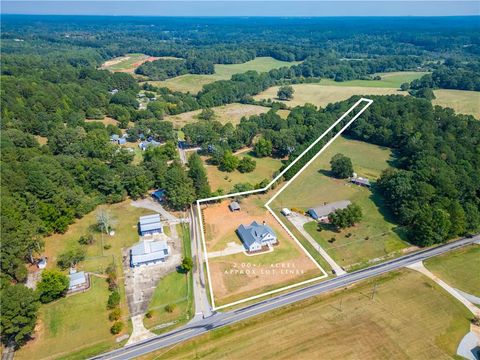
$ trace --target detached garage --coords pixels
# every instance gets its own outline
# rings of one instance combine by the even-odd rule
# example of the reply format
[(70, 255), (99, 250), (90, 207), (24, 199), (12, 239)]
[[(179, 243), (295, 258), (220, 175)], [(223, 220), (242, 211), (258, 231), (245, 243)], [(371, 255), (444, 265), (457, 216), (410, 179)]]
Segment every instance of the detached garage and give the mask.
[(149, 235), (158, 234), (163, 232), (163, 228), (162, 225), (160, 221), (160, 214), (151, 214), (153, 215), (148, 215), (140, 217), (139, 220), (139, 232), (141, 236), (145, 236)]

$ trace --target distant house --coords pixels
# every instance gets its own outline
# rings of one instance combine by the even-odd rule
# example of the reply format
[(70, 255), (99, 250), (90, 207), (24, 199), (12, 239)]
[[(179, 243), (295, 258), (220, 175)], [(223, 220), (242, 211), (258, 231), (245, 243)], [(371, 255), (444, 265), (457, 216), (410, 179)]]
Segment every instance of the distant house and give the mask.
[(240, 211), (241, 209), (239, 203), (236, 201), (232, 201), (229, 205), (230, 211), (234, 212), (236, 211)]
[(153, 198), (160, 202), (163, 202), (165, 199), (166, 195), (166, 191), (163, 189), (157, 189), (151, 194)]
[(79, 291), (88, 288), (88, 278), (87, 274), (83, 271), (79, 272), (76, 272), (76, 270), (71, 270), (69, 276), (69, 286), (68, 291), (71, 292)]
[(127, 142), (127, 138), (128, 136), (129, 135), (125, 134), (121, 136), (116, 134), (112, 134), (110, 137), (110, 141), (113, 142), (115, 142), (120, 145), (123, 144), (125, 144)]
[(369, 187), (371, 186), (369, 179), (361, 177), (353, 177), (349, 179), (351, 180), (350, 181), (355, 184), (362, 186)]
[(120, 136), (116, 134), (112, 134), (110, 137), (110, 141), (115, 142), (117, 142), (119, 140)]
[(130, 267), (138, 267), (144, 265), (149, 265), (162, 263), (166, 261), (169, 255), (170, 251), (166, 241), (140, 241), (131, 248), (130, 253)]
[(47, 259), (46, 257), (42, 257), (37, 263), (37, 267), (40, 269), (45, 269), (47, 265)]
[(152, 139), (152, 140), (143, 141), (138, 144), (140, 145), (138, 145), (141, 150), (144, 151), (150, 147), (157, 147), (161, 145), (161, 143), (156, 141)]
[(141, 236), (145, 236), (162, 233), (163, 231), (163, 227), (160, 221), (160, 214), (156, 214), (148, 215), (140, 217), (139, 220), (139, 232)]
[(347, 200), (342, 200), (344, 201), (339, 201), (311, 208), (307, 210), (307, 213), (314, 219), (323, 222), (328, 221), (328, 215), (338, 209), (343, 209), (347, 207), (347, 206), (351, 204), (351, 202)]
[(112, 89), (112, 90), (108, 92), (112, 95), (118, 94), (117, 93), (120, 91), (117, 89)]
[(127, 140), (125, 137), (122, 137), (117, 140), (119, 141), (117, 141), (119, 145), (126, 144)]
[(249, 252), (260, 251), (263, 247), (268, 246), (274, 245), (278, 243), (277, 237), (273, 230), (266, 224), (260, 224), (255, 221), (246, 226), (242, 224), (237, 229), (237, 233), (242, 241), (244, 245)]

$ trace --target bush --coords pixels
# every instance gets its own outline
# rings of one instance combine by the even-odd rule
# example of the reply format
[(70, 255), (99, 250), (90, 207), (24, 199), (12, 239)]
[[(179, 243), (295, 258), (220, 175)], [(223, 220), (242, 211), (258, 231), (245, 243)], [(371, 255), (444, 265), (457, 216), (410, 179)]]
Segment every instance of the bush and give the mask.
[(108, 309), (113, 309), (116, 307), (120, 304), (120, 295), (118, 291), (113, 291), (110, 295), (108, 299), (107, 306)]
[(65, 295), (68, 289), (69, 283), (68, 277), (59, 271), (47, 269), (42, 272), (41, 280), (38, 284), (37, 289), (42, 303), (47, 303), (57, 299)]
[(165, 306), (165, 311), (167, 311), (169, 313), (173, 313), (176, 308), (176, 304), (170, 304)]
[(106, 244), (102, 247), (106, 250), (108, 250), (113, 246), (110, 244)]
[(118, 334), (122, 331), (124, 326), (123, 322), (115, 322), (110, 329), (110, 332), (114, 335)]
[(153, 317), (153, 312), (154, 311), (150, 310), (145, 314), (145, 317), (149, 319)]
[(327, 241), (330, 243), (332, 243), (336, 241), (336, 239), (337, 238), (333, 237)]
[(90, 245), (94, 243), (94, 238), (92, 234), (88, 234), (80, 237), (78, 241), (80, 245)]
[(59, 255), (57, 262), (57, 264), (62, 270), (73, 267), (85, 259), (86, 252), (83, 248), (77, 247), (79, 248), (72, 249), (65, 252)]
[(243, 157), (240, 161), (237, 167), (238, 171), (242, 173), (248, 173), (253, 171), (256, 167), (256, 161), (248, 157)]
[(118, 308), (116, 308), (112, 310), (112, 311), (109, 315), (109, 320), (112, 321), (116, 321), (120, 319), (121, 315), (121, 310)]

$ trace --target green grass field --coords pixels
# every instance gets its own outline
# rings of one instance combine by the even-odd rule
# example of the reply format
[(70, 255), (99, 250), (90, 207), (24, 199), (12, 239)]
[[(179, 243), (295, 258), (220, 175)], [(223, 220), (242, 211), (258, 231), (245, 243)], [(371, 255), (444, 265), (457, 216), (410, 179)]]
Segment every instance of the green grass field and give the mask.
[(459, 250), (435, 257), (425, 261), (425, 265), (430, 271), (450, 285), (460, 290), (471, 294), (480, 297), (480, 245), (473, 245)]
[[(151, 300), (148, 308), (152, 314), (152, 318), (144, 318), (144, 324), (146, 328), (151, 328), (163, 324), (173, 322), (177, 325), (184, 322), (191, 317), (194, 311), (193, 294), (192, 273), (187, 275), (176, 272), (167, 275), (159, 281)], [(176, 225), (178, 234), (182, 237), (183, 251), (184, 256), (192, 257), (190, 238), (190, 233), (188, 225), (182, 224)], [(167, 312), (164, 306), (174, 304), (175, 308), (173, 312)], [(161, 332), (172, 328), (173, 325), (160, 330), (152, 330), (155, 332)]]
[[(286, 101), (281, 101), (290, 107), (301, 106), (306, 103), (310, 103), (320, 107), (324, 107), (330, 103), (332, 103), (345, 100), (355, 95), (362, 95), (366, 96), (371, 95), (389, 95), (394, 94), (407, 95), (407, 92), (402, 92), (394, 88), (383, 87), (353, 86), (344, 86), (323, 85), (320, 83), (315, 83), (311, 84), (296, 84), (292, 85), (295, 91), (292, 100)], [(277, 101), (277, 93), (279, 88), (278, 86), (274, 86), (253, 97), (257, 100), (270, 99)]]
[(107, 69), (113, 71), (122, 71), (127, 70), (133, 67), (137, 63), (149, 58), (149, 56), (144, 54), (138, 53), (134, 53), (130, 54), (127, 54), (123, 56), (109, 60), (102, 65), (102, 68)]
[[(359, 176), (363, 176), (373, 180), (379, 176), (382, 170), (390, 166), (389, 162), (393, 160), (390, 150), (362, 142), (340, 137), (328, 148), (294, 181), (276, 198), (272, 205), (276, 211), (284, 207), (306, 210), (310, 207), (341, 200), (349, 200), (361, 206), (364, 215), (362, 221), (354, 227), (337, 232), (330, 227), (325, 226), (323, 231), (318, 232), (316, 222), (308, 223), (305, 228), (339, 264), (349, 269), (365, 266), (367, 261), (396, 253), (409, 246), (401, 238), (402, 232), (393, 221), (384, 207), (381, 198), (373, 191), (329, 176), (328, 172), (330, 168), (329, 162), (332, 156), (337, 153), (341, 153), (351, 158), (355, 171)], [(332, 237), (336, 238), (334, 243), (328, 242)]]
[(455, 110), (455, 112), (468, 115), (473, 115), (476, 119), (480, 119), (480, 92), (473, 91), (453, 90), (439, 89), (434, 91), (436, 98), (432, 102), (433, 104), (451, 108)]
[[(470, 314), (462, 305), (427, 278), (413, 271), (404, 270), (380, 277), (334, 294), (318, 297), (256, 317), (240, 323), (213, 331), (185, 343), (144, 356), (142, 359), (239, 359), (258, 358), (260, 345), (263, 359), (363, 359), (449, 359), (455, 356), (457, 345), (469, 329)], [(374, 282), (377, 286), (373, 301), (371, 297)]]
[(236, 170), (231, 173), (220, 171), (217, 166), (205, 164), (206, 169), (209, 182), (213, 191), (220, 189), (230, 192), (235, 184), (247, 182), (254, 185), (265, 179), (272, 179), (275, 172), (279, 170), (281, 166), (281, 162), (280, 160), (268, 157), (260, 158), (255, 157), (250, 153), (245, 153), (237, 155), (239, 158), (246, 157), (252, 157), (257, 163), (255, 170), (249, 173), (241, 173)]
[(233, 74), (247, 72), (245, 71), (254, 70), (260, 72), (265, 72), (277, 68), (298, 64), (300, 62), (286, 62), (277, 60), (270, 57), (258, 57), (253, 60), (240, 64), (215, 64), (215, 74), (204, 75), (188, 74), (162, 81), (148, 81), (156, 86), (166, 87), (174, 91), (196, 93), (200, 91), (204, 85), (220, 80), (229, 80)]
[[(215, 112), (215, 116), (214, 120), (218, 121), (223, 124), (230, 123), (235, 125), (239, 123), (242, 117), (249, 117), (253, 115), (258, 115), (269, 111), (270, 108), (261, 106), (245, 104), (234, 103), (226, 105), (211, 108)], [(199, 121), (198, 116), (202, 110), (196, 110), (176, 115), (167, 115), (164, 119), (173, 123), (175, 129), (182, 129), (186, 124)]]
[(86, 292), (73, 295), (45, 305), (41, 306), (34, 340), (30, 342), (15, 353), (15, 359), (30, 359), (61, 358), (73, 352), (84, 351), (104, 351), (116, 345), (115, 338), (109, 331), (111, 324), (108, 319), (108, 313), (106, 305), (109, 293), (106, 281), (95, 277), (91, 277), (91, 288)]
[(407, 72), (402, 72), (380, 73), (376, 75), (381, 76), (381, 80), (354, 80), (341, 82), (337, 82), (330, 79), (321, 79), (320, 85), (330, 86), (351, 87), (363, 87), (386, 88), (390, 88), (399, 89), (401, 84), (415, 80), (420, 78), (428, 72)]

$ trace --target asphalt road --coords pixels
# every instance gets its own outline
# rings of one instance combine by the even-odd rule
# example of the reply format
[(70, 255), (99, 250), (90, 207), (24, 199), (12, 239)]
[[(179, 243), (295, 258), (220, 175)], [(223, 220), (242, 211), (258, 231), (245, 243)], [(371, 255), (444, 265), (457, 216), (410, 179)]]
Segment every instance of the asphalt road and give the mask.
[(188, 340), (216, 328), (223, 327), (278, 308), (330, 291), (336, 290), (351, 284), (377, 276), (438, 255), (480, 241), (480, 234), (472, 238), (466, 238), (433, 248), (406, 255), (393, 260), (341, 276), (285, 294), (270, 298), (258, 303), (236, 310), (214, 314), (210, 317), (189, 323), (183, 327), (168, 333), (97, 356), (91, 359), (132, 359), (174, 344)]

